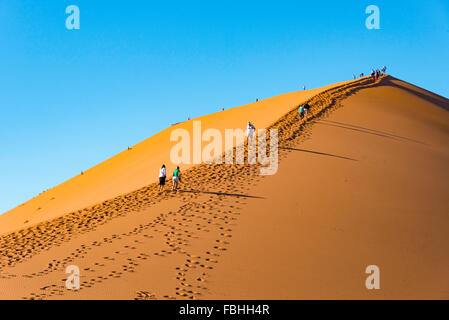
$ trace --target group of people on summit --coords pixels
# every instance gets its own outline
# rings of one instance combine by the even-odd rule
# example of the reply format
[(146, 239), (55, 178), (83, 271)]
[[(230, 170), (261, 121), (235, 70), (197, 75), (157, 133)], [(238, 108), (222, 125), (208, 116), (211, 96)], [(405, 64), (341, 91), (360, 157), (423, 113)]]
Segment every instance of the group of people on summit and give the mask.
[[(377, 70), (372, 69), (371, 72), (371, 76), (373, 79), (373, 81), (377, 81), (380, 77), (386, 73), (387, 68), (388, 67), (384, 66), (380, 69), (382, 70), (376, 69)], [(361, 73), (360, 76), (360, 78), (364, 77), (364, 73)], [(354, 74), (353, 73), (353, 77), (354, 81), (356, 79), (356, 75)]]
[(386, 68), (384, 65), (381, 72), (378, 68), (376, 71), (373, 68), (371, 71), (371, 76), (373, 79), (373, 81), (377, 81), (380, 77), (381, 76), (384, 74), (385, 74)]

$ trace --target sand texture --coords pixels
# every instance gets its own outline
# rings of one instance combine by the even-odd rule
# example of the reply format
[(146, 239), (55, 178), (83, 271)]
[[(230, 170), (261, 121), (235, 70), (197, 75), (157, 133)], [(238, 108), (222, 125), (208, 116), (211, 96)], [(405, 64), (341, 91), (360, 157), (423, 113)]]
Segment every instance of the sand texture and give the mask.
[[(175, 125), (87, 171), (0, 216), (0, 298), (7, 299), (373, 299), (449, 299), (449, 170), (449, 100), (387, 75), (375, 83), (368, 77), (321, 88), (286, 94), (199, 118), (204, 128), (244, 128), (249, 119), (259, 128), (279, 129), (279, 170), (274, 176), (259, 175), (260, 165), (203, 164), (183, 166), (181, 190), (175, 193), (167, 189), (158, 193), (156, 181), (160, 163), (169, 163), (171, 129), (179, 127), (191, 130), (192, 120)], [(65, 288), (66, 268), (69, 264), (79, 266), (81, 273), (81, 286), (78, 291)], [(381, 273), (381, 290), (367, 290), (365, 268), (373, 264), (379, 266)], [(296, 107), (307, 101), (313, 108), (306, 119), (299, 120)]]

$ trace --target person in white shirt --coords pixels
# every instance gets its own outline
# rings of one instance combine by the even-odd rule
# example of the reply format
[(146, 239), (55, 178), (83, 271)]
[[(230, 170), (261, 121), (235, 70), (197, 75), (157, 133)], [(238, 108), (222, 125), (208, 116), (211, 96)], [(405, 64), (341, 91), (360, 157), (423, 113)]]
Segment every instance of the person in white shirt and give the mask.
[(166, 177), (166, 168), (164, 163), (160, 169), (159, 178), (159, 191), (160, 191), (164, 188)]
[(252, 124), (248, 121), (247, 130), (247, 136), (248, 140), (253, 138), (255, 129), (254, 125)]

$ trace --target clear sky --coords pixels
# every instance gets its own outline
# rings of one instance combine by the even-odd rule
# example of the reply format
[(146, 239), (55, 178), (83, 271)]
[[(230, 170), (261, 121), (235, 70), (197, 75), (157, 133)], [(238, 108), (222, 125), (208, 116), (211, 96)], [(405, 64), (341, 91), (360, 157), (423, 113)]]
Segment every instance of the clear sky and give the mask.
[[(399, 0), (295, 1), (210, 1), (124, 1), (84, 0), (57, 1), (33, 0), (0, 0), (0, 141), (0, 213), (4, 212), (150, 136), (176, 122), (261, 99), (307, 87), (318, 87), (352, 78), (352, 73), (369, 72), (371, 68), (386, 65), (390, 74), (449, 98), (449, 4), (448, 0), (405, 1)], [(367, 30), (365, 8), (372, 3), (380, 8), (380, 30)], [(67, 5), (76, 4), (80, 10), (80, 30), (68, 30), (65, 25)]]

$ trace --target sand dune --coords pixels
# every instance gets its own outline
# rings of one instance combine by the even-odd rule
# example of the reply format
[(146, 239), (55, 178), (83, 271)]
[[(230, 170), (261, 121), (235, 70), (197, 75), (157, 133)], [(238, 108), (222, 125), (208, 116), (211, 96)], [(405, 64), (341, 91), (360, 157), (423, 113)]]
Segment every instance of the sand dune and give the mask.
[[(376, 298), (449, 298), (448, 186), (449, 128), (448, 100), (395, 78), (386, 77), (376, 84), (367, 78), (338, 84), (315, 90), (287, 94), (201, 118), (206, 127), (243, 127), (249, 118), (260, 128), (279, 128), (280, 163), (277, 175), (259, 176), (259, 165), (197, 165), (185, 169), (181, 191), (176, 194), (169, 192), (158, 193), (152, 174), (168, 156), (168, 147), (154, 156), (154, 146), (167, 147), (169, 131), (164, 131), (52, 190), (1, 216), (0, 297), (7, 299), (223, 299)], [(364, 287), (365, 266), (375, 264), (381, 268), (381, 290), (369, 291)], [(74, 292), (65, 288), (65, 267), (76, 264), (81, 269), (81, 289)], [(296, 105), (308, 100), (313, 110), (307, 119), (298, 121)], [(189, 121), (177, 125), (190, 130)], [(24, 229), (23, 219), (34, 225)]]
[[(204, 116), (177, 124), (164, 130), (131, 148), (131, 150), (126, 150), (73, 178), (51, 189), (44, 192), (32, 199), (0, 216), (0, 234), (16, 230), (81, 209), (138, 189), (156, 181), (158, 176), (159, 169), (162, 163), (168, 164), (171, 171), (175, 165), (170, 165), (170, 149), (175, 143), (169, 143), (170, 133), (177, 128), (182, 128), (192, 133), (192, 122), (200, 119), (203, 130), (214, 128), (224, 133), (224, 128), (246, 128), (247, 121), (252, 121), (257, 128), (265, 128), (296, 106), (316, 94), (325, 90), (346, 83), (342, 82), (321, 88), (295, 92), (285, 94), (235, 108)], [(180, 169), (188, 169), (190, 165), (183, 165)]]

